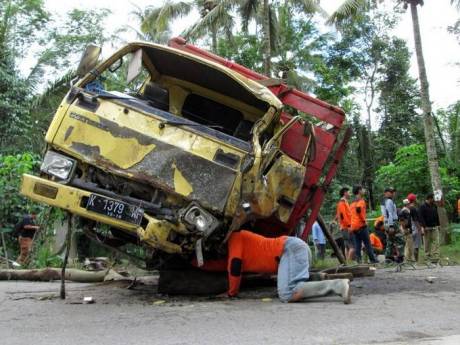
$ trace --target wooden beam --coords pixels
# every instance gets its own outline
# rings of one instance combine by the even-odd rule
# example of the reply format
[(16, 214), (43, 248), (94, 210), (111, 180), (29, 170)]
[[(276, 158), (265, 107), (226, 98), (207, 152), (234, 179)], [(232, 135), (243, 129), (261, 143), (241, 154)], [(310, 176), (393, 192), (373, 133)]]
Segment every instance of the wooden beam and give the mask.
[(318, 222), (322, 229), (325, 236), (329, 242), (337, 258), (340, 263), (346, 265), (346, 261), (344, 257), (342, 252), (335, 241), (332, 235), (329, 231), (324, 220), (320, 214), (318, 214), (317, 219)]

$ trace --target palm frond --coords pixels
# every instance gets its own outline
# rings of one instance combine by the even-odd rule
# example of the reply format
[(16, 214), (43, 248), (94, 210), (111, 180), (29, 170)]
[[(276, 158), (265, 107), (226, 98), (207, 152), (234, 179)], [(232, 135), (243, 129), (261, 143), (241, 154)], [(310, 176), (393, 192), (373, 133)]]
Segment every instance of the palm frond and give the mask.
[(189, 28), (181, 34), (186, 38), (197, 38), (205, 35), (208, 30), (219, 29), (217, 28), (223, 27), (225, 30), (225, 27), (230, 28), (234, 25), (234, 20), (230, 13), (232, 7), (234, 3), (234, 1), (225, 0), (220, 2), (203, 17), (194, 24)]
[(35, 96), (32, 100), (30, 108), (31, 112), (38, 108), (49, 98), (64, 88), (68, 88), (68, 85), (72, 79), (75, 75), (75, 71), (70, 70), (61, 77), (49, 83), (48, 87), (39, 95)]
[(155, 26), (157, 31), (162, 32), (167, 30), (169, 23), (173, 20), (179, 17), (186, 15), (191, 12), (192, 6), (190, 2), (180, 1), (176, 3), (171, 1), (167, 1), (163, 6), (157, 16)]
[(318, 13), (323, 16), (325, 17), (327, 16), (327, 12), (320, 6), (320, 1), (318, 0), (291, 0), (291, 2), (294, 6), (299, 8), (306, 14), (314, 14)]
[(337, 26), (339, 26), (345, 22), (351, 20), (357, 16), (361, 13), (369, 8), (369, 0), (345, 0), (335, 12), (331, 15), (327, 21), (327, 24), (331, 25), (334, 24)]
[(161, 8), (147, 8), (145, 12), (145, 13), (138, 15), (141, 20), (141, 24), (140, 28), (143, 33), (152, 33), (157, 31), (156, 28), (156, 23), (158, 19), (158, 16), (161, 10)]
[(455, 6), (459, 11), (460, 9), (460, 0), (451, 0), (451, 4)]

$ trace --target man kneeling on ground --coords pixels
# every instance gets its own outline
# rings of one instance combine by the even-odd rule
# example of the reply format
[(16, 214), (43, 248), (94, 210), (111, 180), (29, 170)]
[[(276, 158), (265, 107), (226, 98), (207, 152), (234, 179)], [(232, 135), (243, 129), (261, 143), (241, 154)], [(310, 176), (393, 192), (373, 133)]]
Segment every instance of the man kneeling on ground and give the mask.
[(243, 272), (277, 274), (277, 286), (279, 298), (283, 302), (295, 302), (310, 298), (332, 295), (338, 295), (342, 297), (345, 304), (349, 304), (351, 300), (351, 293), (348, 279), (340, 279), (309, 282), (309, 265), (311, 258), (311, 252), (306, 243), (299, 238), (284, 236), (276, 238), (267, 238), (245, 230), (232, 233), (228, 241), (228, 275), (229, 283), (228, 296), (233, 297), (238, 294)]

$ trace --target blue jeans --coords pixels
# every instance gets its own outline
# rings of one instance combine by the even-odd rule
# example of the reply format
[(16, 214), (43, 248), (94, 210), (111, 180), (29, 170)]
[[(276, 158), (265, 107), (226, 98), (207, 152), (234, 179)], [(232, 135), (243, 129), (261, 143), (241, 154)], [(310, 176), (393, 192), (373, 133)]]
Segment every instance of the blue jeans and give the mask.
[(359, 230), (354, 232), (355, 246), (356, 253), (355, 253), (357, 260), (359, 263), (362, 261), (362, 257), (361, 252), (363, 242), (371, 262), (374, 263), (377, 261), (375, 257), (373, 249), (370, 243), (369, 233), (367, 225)]
[(285, 242), (278, 269), (277, 284), (278, 293), (279, 297), (282, 302), (288, 302), (292, 296), (298, 283), (307, 281), (309, 277), (309, 260), (311, 256), (310, 250), (307, 244), (301, 239), (293, 237), (288, 237)]

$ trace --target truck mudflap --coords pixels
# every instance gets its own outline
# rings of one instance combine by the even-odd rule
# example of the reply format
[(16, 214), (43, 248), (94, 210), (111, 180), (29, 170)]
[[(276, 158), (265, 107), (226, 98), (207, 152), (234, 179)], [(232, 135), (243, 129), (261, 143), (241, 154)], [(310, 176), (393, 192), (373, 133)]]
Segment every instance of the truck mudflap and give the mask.
[[(135, 235), (141, 240), (153, 248), (161, 250), (167, 253), (177, 254), (182, 252), (181, 246), (168, 241), (169, 236), (172, 231), (182, 234), (189, 234), (183, 223), (174, 224), (165, 220), (157, 219), (144, 213), (142, 224), (140, 225), (88, 210), (87, 206), (91, 196), (96, 194), (89, 191), (58, 183), (24, 173), (21, 188), (21, 194), (33, 200), (66, 210), (72, 213), (94, 221), (103, 223), (125, 231)], [(101, 198), (108, 198), (100, 195)]]

